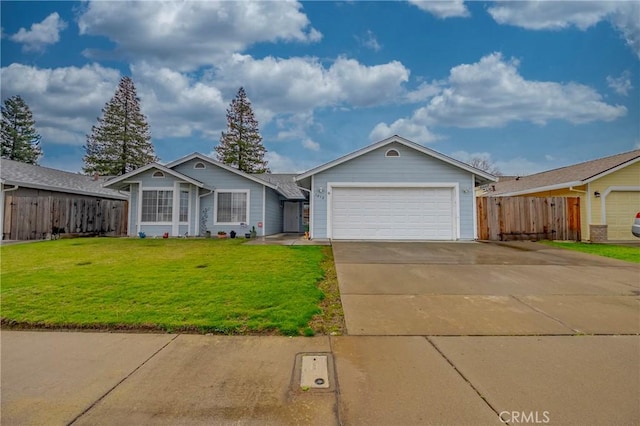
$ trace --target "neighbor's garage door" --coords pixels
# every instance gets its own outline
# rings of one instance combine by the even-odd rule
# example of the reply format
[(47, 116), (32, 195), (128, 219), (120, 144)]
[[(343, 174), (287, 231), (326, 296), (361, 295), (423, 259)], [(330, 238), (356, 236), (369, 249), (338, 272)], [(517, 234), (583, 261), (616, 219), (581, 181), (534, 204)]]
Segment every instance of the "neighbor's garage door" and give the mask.
[(452, 240), (456, 239), (453, 188), (369, 188), (333, 187), (331, 197), (331, 239), (386, 239), (409, 240)]
[(631, 226), (636, 215), (640, 210), (640, 192), (636, 191), (614, 191), (607, 195), (605, 200), (606, 204), (606, 222), (608, 226), (608, 239), (613, 241), (618, 240), (632, 240), (636, 239), (631, 232)]

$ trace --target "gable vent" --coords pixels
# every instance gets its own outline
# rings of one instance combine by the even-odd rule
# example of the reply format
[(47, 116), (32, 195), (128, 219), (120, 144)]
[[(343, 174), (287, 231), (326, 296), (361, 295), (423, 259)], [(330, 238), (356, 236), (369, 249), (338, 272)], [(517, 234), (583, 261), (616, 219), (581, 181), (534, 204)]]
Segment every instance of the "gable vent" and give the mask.
[(205, 169), (206, 167), (206, 165), (202, 162), (198, 162), (194, 165), (194, 169)]
[(386, 151), (385, 156), (386, 157), (399, 157), (400, 155), (399, 151), (395, 149), (390, 149)]
[(165, 174), (161, 171), (155, 171), (152, 175), (153, 178), (164, 178), (165, 176)]

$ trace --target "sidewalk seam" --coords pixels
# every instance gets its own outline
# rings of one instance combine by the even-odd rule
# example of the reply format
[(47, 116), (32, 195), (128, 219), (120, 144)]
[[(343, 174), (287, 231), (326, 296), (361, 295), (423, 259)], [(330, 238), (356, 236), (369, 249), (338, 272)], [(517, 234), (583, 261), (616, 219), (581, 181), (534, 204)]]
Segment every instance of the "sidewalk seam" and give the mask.
[(574, 328), (565, 323), (561, 320), (549, 314), (544, 311), (529, 304), (525, 302), (516, 296), (511, 294), (510, 297), (531, 309), (554, 321), (567, 328), (575, 333), (580, 333), (581, 331)]
[(343, 424), (341, 417), (341, 395), (338, 376), (338, 370), (337, 361), (336, 357), (334, 353), (332, 337), (330, 334), (328, 337), (329, 348), (331, 355), (333, 358), (335, 389), (336, 411), (336, 418), (338, 426), (342, 426)]
[(179, 337), (181, 334), (177, 334), (176, 336), (171, 339), (152, 354), (139, 365), (97, 399), (92, 403), (85, 409), (70, 421), (67, 424), (67, 426), (71, 426), (100, 402), (104, 399), (121, 384), (135, 373), (160, 352)]
[[(472, 389), (482, 400), (496, 415), (496, 416), (500, 417), (500, 413), (498, 411), (488, 400), (458, 368), (456, 366), (432, 340), (427, 336), (423, 336), (431, 345), (445, 360), (455, 371)], [(504, 424), (509, 425), (509, 422), (503, 422)]]

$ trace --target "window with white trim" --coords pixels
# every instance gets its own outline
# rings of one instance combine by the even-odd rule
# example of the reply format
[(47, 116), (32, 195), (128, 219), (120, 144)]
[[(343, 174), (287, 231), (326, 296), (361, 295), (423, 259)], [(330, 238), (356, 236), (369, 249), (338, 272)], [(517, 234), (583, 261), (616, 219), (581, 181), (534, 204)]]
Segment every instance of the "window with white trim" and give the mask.
[(179, 217), (179, 222), (188, 222), (189, 212), (189, 190), (180, 190)]
[(142, 213), (141, 222), (172, 222), (172, 217), (173, 190), (143, 190), (142, 199)]
[(248, 222), (248, 211), (247, 207), (248, 203), (248, 192), (226, 192), (222, 191), (216, 193), (217, 200), (216, 223), (221, 223), (236, 224)]

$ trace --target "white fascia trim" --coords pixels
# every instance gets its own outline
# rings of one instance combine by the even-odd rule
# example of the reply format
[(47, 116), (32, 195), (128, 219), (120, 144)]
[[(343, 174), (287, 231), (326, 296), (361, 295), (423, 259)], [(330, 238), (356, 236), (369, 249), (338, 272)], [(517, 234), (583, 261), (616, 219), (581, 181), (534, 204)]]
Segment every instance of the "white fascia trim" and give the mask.
[(532, 193), (562, 189), (571, 187), (584, 185), (585, 182), (581, 181), (573, 181), (575, 182), (570, 182), (552, 185), (541, 187), (530, 188), (525, 190), (508, 192), (497, 194), (492, 194), (488, 193), (487, 196), (492, 197), (515, 196), (520, 195), (524, 195)]
[(249, 174), (236, 169), (223, 163), (217, 161), (211, 158), (200, 153), (197, 152), (167, 164), (166, 167), (172, 169), (177, 166), (184, 163), (197, 158), (198, 159), (243, 177), (260, 184), (271, 188), (277, 191), (277, 186), (265, 181), (255, 177)]
[(331, 188), (350, 187), (375, 188), (377, 187), (382, 188), (453, 188), (459, 185), (457, 182), (431, 182), (427, 183), (413, 182), (327, 182), (327, 192), (329, 192)]
[[(58, 192), (69, 194), (73, 194), (89, 196), (99, 198), (127, 200), (127, 196), (120, 194), (106, 194), (94, 192), (78, 189), (58, 187), (54, 186), (9, 180), (2, 183), (5, 185), (11, 185), (23, 188), (28, 188)], [(7, 191), (11, 191), (11, 189), (6, 190)]]
[(153, 168), (171, 175), (186, 182), (190, 183), (199, 187), (204, 187), (203, 183), (183, 174), (161, 165), (157, 163), (151, 163), (142, 167), (120, 176), (104, 183), (102, 186), (106, 188), (110, 187), (118, 183), (127, 183), (127, 180), (134, 176), (138, 175), (147, 171)]
[(607, 224), (606, 217), (606, 197), (612, 192), (633, 192), (640, 191), (640, 186), (611, 186), (606, 189), (601, 195), (601, 221), (602, 225)]
[(478, 239), (477, 220), (477, 197), (474, 185), (475, 181), (475, 176), (472, 176), (471, 180), (472, 180), (471, 190), (472, 194), (472, 203), (473, 225), (473, 239), (476, 240)]
[(312, 174), (311, 178), (309, 201), (309, 211), (310, 215), (309, 222), (309, 238), (312, 239), (314, 238), (314, 229), (315, 211), (314, 204), (315, 206), (314, 200), (315, 196), (314, 181), (314, 177)]
[[(216, 189), (215, 193), (216, 195), (214, 198), (214, 204), (213, 221), (214, 225), (223, 226), (238, 226), (244, 223), (249, 224), (250, 215), (250, 190), (246, 189)], [(217, 214), (218, 196), (221, 193), (245, 193), (247, 202), (246, 210), (246, 214), (245, 221), (237, 222), (218, 222), (217, 218)]]
[(262, 236), (265, 236), (266, 230), (266, 186), (263, 186), (262, 199)]
[(637, 157), (637, 158), (630, 160), (619, 165), (615, 167), (593, 176), (583, 181), (585, 183), (589, 183), (593, 181), (601, 178), (605, 176), (627, 167), (640, 161), (640, 157)]
[(493, 182), (497, 181), (496, 177), (481, 170), (442, 154), (408, 140), (396, 135), (373, 144), (317, 167), (295, 177), (296, 182), (338, 165), (391, 143), (398, 143), (422, 153), (428, 155), (486, 179)]

